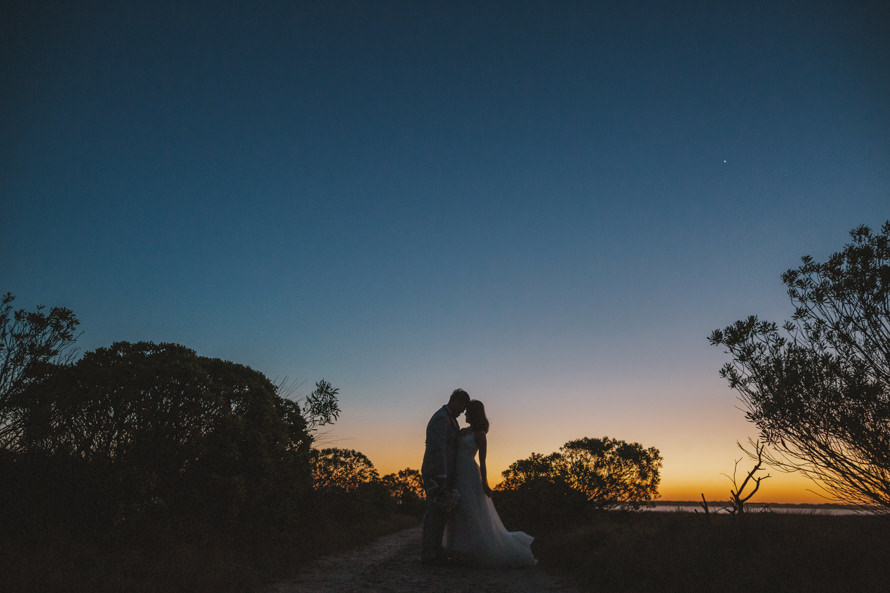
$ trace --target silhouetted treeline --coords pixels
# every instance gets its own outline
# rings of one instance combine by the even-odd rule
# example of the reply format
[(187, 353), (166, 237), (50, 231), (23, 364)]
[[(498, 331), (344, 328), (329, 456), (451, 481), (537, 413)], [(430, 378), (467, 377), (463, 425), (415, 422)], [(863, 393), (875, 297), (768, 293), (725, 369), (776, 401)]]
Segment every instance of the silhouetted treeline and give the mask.
[(293, 530), (328, 519), (319, 509), (332, 512), (331, 502), (362, 506), (380, 513), (416, 505), (405, 492), (393, 490), (402, 484), (398, 479), (380, 480), (370, 461), (357, 451), (344, 458), (341, 450), (313, 450), (313, 427), (333, 421), (339, 413), (336, 389), (323, 379), (305, 399), (306, 409), (280, 394), (278, 388), (261, 373), (240, 364), (201, 356), (183, 345), (121, 342), (87, 353), (75, 361), (71, 352), (77, 320), (69, 309), (12, 310), (13, 296), (5, 295), (0, 312), (0, 494), (0, 514), (7, 530), (33, 530), (39, 525), (101, 532), (142, 522), (197, 523), (210, 527), (249, 525), (251, 529)]
[(0, 486), (0, 591), (144, 591), (181, 590), (225, 592), (252, 589), (286, 574), (318, 554), (335, 551), (415, 522), (422, 505), (416, 472), (408, 470), (380, 478), (370, 461), (357, 451), (312, 448), (314, 428), (335, 421), (339, 414), (338, 390), (324, 379), (298, 403), (261, 373), (240, 364), (201, 356), (183, 345), (121, 342), (75, 357), (77, 318), (68, 308), (13, 310), (13, 296), (7, 293), (0, 303)]
[(215, 523), (243, 520), (290, 521), (302, 515), (301, 503), (312, 490), (310, 463), (312, 439), (297, 403), (278, 396), (275, 386), (260, 373), (239, 364), (200, 356), (179, 344), (121, 343), (87, 353), (73, 365), (43, 365), (40, 377), (33, 377), (3, 408), (3, 422), (8, 428), (3, 450), (6, 508), (18, 508), (18, 521), (39, 513), (65, 522), (75, 517), (101, 528), (142, 518), (189, 518)]

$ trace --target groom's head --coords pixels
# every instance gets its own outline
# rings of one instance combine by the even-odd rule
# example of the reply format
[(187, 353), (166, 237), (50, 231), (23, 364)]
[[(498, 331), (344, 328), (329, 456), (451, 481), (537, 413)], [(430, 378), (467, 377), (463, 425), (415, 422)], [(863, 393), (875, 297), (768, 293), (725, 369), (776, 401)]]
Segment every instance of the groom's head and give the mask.
[(458, 388), (453, 391), (450, 397), (448, 404), (449, 409), (455, 417), (457, 416), (465, 411), (470, 400), (470, 396), (465, 390)]

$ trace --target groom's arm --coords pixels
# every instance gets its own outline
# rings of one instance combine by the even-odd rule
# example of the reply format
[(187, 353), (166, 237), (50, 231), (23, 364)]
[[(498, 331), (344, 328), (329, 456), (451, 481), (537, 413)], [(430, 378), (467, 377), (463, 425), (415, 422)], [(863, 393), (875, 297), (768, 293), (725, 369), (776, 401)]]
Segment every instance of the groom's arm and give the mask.
[(427, 446), (430, 451), (433, 466), (431, 469), (432, 477), (435, 478), (440, 485), (444, 485), (447, 475), (447, 438), (449, 425), (448, 418), (440, 414), (436, 414), (431, 420), (427, 428)]

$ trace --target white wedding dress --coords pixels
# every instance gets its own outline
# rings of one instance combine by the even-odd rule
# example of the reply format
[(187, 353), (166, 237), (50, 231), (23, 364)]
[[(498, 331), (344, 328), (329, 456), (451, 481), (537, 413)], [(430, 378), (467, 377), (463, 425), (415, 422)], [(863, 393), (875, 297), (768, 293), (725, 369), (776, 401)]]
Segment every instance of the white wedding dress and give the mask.
[(520, 531), (510, 532), (506, 530), (491, 500), (484, 492), (480, 470), (475, 460), (477, 446), (474, 434), (469, 432), (459, 437), (455, 473), (455, 487), (461, 496), (458, 506), (449, 516), (445, 537), (446, 548), (455, 559), (481, 566), (497, 568), (523, 567), (534, 565), (537, 561), (529, 548), (534, 537)]

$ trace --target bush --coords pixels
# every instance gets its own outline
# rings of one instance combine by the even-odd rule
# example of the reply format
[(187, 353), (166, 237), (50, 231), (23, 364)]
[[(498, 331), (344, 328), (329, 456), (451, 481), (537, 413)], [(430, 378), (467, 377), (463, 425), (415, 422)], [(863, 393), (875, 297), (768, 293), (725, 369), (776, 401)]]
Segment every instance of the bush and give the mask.
[(518, 504), (527, 505), (536, 514), (547, 513), (551, 509), (564, 507), (579, 508), (586, 505), (598, 509), (618, 507), (635, 508), (657, 496), (662, 459), (657, 449), (605, 437), (600, 439), (584, 438), (567, 442), (558, 452), (547, 455), (533, 453), (529, 458), (515, 462), (503, 473), (504, 480), (497, 488), (505, 505)]

